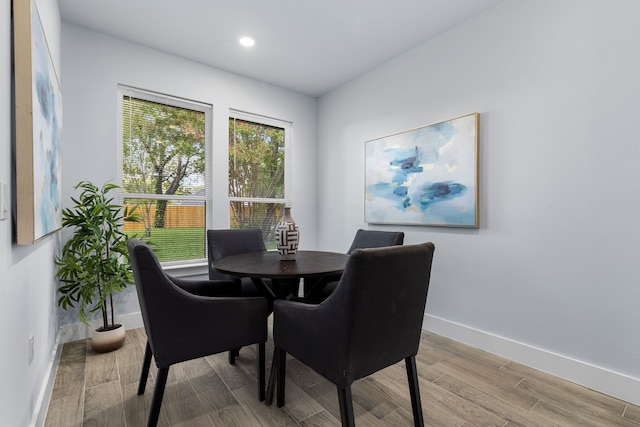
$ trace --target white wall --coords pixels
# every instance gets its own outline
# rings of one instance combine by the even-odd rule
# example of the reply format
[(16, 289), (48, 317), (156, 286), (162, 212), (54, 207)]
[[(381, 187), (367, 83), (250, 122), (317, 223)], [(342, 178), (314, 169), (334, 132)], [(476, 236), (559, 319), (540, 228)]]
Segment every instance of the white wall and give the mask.
[[(309, 249), (315, 248), (317, 215), (316, 166), (316, 123), (317, 103), (313, 98), (219, 70), (69, 24), (62, 23), (62, 61), (65, 71), (62, 81), (64, 121), (63, 176), (65, 202), (74, 193), (73, 187), (79, 180), (89, 180), (100, 183), (117, 178), (117, 136), (116, 109), (118, 84), (122, 84), (206, 103), (213, 104), (213, 140), (212, 165), (214, 176), (214, 228), (228, 228), (227, 170), (228, 130), (228, 113), (231, 108), (293, 122), (293, 196), (292, 213), (301, 229), (301, 247)], [(119, 297), (118, 312), (122, 313), (140, 312), (134, 289), (130, 288)], [(63, 312), (60, 319), (63, 325), (78, 323), (74, 312)]]
[[(640, 404), (640, 263), (636, 260), (640, 235), (638, 224), (640, 177), (638, 171), (640, 130), (636, 123), (640, 96), (640, 29), (636, 19), (640, 14), (640, 3), (633, 0), (600, 1), (596, 0), (510, 0), (452, 29), (319, 99), (319, 249), (346, 250), (357, 227), (404, 230), (407, 244), (433, 240), (436, 250), (425, 327)], [(474, 112), (479, 112), (481, 124), (481, 226), (479, 230), (368, 225), (363, 222), (364, 141)]]
[[(303, 247), (345, 251), (357, 227), (404, 230), (407, 243), (433, 240), (437, 247), (425, 326), (495, 352), (499, 352), (639, 404), (640, 314), (640, 264), (634, 261), (639, 233), (635, 220), (640, 179), (635, 169), (640, 152), (633, 114), (637, 111), (640, 31), (632, 21), (640, 12), (640, 4), (632, 0), (601, 1), (593, 0), (511, 0), (455, 28), (320, 99), (317, 125), (314, 99), (63, 24), (61, 44), (59, 14), (55, 0), (37, 0), (57, 72), (62, 77), (64, 134), (64, 197), (68, 200), (73, 184), (82, 179), (102, 181), (116, 177), (116, 87), (119, 82), (214, 104), (215, 168), (220, 177), (226, 176), (226, 111), (231, 107), (294, 121), (295, 155), (294, 216), (303, 228)], [(478, 231), (395, 226), (369, 226), (363, 222), (364, 141), (474, 111), (481, 112), (481, 227)], [(58, 327), (53, 260), (58, 246), (57, 235), (31, 246), (13, 246), (11, 221), (0, 221), (0, 324), (5, 325), (0, 334), (0, 420), (3, 425), (29, 425), (47, 380)], [(0, 103), (0, 180), (13, 186), (11, 100), (5, 95)], [(10, 1), (0, 6), (0, 90), (10, 94)], [(35, 359), (28, 367), (28, 338), (35, 335)], [(219, 178), (216, 192), (224, 193), (227, 181)], [(125, 294), (124, 313), (136, 305)], [(315, 163), (316, 125), (318, 130), (319, 158)]]
[[(35, 421), (51, 369), (58, 327), (53, 260), (58, 246), (57, 235), (47, 237), (34, 245), (17, 246), (12, 243), (14, 230), (12, 220), (0, 221), (0, 326), (0, 343), (0, 424), (8, 426), (26, 426)], [(15, 186), (13, 168), (13, 128), (11, 95), (12, 91), (11, 72), (11, 1), (2, 1), (0, 8), (0, 59), (0, 124), (0, 182), (8, 183), (10, 191), (9, 200), (15, 204)], [(57, 2), (50, 0), (37, 0), (37, 4), (55, 68), (60, 74), (60, 19)], [(34, 361), (28, 365), (30, 336), (34, 337)]]

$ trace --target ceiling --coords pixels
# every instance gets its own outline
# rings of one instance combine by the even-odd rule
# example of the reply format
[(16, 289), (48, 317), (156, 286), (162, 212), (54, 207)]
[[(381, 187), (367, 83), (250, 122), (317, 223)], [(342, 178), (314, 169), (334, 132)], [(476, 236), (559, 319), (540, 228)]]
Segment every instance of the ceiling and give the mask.
[[(496, 4), (502, 0), (58, 0), (62, 20), (217, 68), (313, 96), (320, 96)], [(237, 43), (240, 35), (250, 35), (257, 41), (253, 48), (244, 48)]]

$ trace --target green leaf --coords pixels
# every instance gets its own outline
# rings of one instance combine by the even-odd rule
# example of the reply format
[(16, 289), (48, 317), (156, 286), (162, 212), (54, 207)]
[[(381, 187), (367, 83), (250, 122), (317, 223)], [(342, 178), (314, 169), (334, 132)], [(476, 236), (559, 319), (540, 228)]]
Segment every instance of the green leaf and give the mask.
[(113, 323), (113, 319), (109, 322), (110, 305), (112, 293), (123, 289), (130, 283), (131, 270), (126, 245), (126, 237), (120, 228), (121, 220), (123, 216), (123, 209), (120, 205), (113, 203), (114, 197), (108, 197), (109, 192), (120, 187), (112, 183), (106, 183), (100, 188), (87, 181), (82, 181), (74, 187), (81, 190), (79, 198), (71, 197), (74, 207), (63, 209), (63, 226), (73, 230), (73, 234), (63, 246), (61, 254), (56, 258), (55, 263), (58, 267), (57, 276), (60, 281), (58, 305), (64, 309), (78, 307), (80, 321), (89, 324), (88, 313), (102, 312), (103, 326), (108, 327), (107, 323)]

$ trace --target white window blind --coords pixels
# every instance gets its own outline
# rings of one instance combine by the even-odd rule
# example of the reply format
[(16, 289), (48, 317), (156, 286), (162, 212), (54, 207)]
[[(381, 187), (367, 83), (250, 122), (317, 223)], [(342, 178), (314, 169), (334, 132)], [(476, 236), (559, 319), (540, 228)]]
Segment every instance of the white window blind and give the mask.
[(151, 243), (159, 259), (164, 263), (183, 263), (206, 258), (205, 234), (211, 217), (209, 200), (211, 184), (207, 158), (211, 141), (211, 106), (187, 100), (127, 87), (120, 87), (118, 93), (120, 140), (119, 160), (124, 204), (136, 206), (144, 221), (139, 224), (127, 224), (125, 230), (129, 234), (140, 236)]
[(283, 214), (285, 205), (291, 206), (291, 182), (290, 184), (292, 126), (290, 122), (283, 121), (238, 111), (232, 109), (229, 120), (229, 181), (230, 223), (232, 228), (261, 228), (268, 248), (275, 248), (275, 239), (274, 230), (278, 220)]

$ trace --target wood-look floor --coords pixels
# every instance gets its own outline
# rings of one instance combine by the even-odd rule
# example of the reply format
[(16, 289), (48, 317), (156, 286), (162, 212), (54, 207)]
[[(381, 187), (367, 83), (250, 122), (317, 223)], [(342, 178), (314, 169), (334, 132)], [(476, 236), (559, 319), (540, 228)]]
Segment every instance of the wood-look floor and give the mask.
[[(432, 426), (640, 426), (640, 407), (630, 404), (429, 332), (423, 332), (417, 362), (423, 410), (426, 424)], [(244, 347), (235, 365), (229, 365), (226, 353), (178, 364), (171, 368), (161, 412), (159, 426), (340, 426), (336, 387), (294, 359), (287, 360), (287, 390), (285, 407), (268, 406), (257, 400), (255, 369), (256, 348)], [(105, 354), (94, 354), (86, 340), (64, 344), (46, 420), (46, 426), (145, 426), (154, 386), (152, 371), (144, 396), (136, 395), (146, 336), (143, 329), (128, 330), (125, 345), (117, 351)], [(413, 426), (404, 362), (354, 383), (352, 390), (357, 426)], [(271, 340), (267, 344), (267, 361), (271, 360), (273, 346)]]

